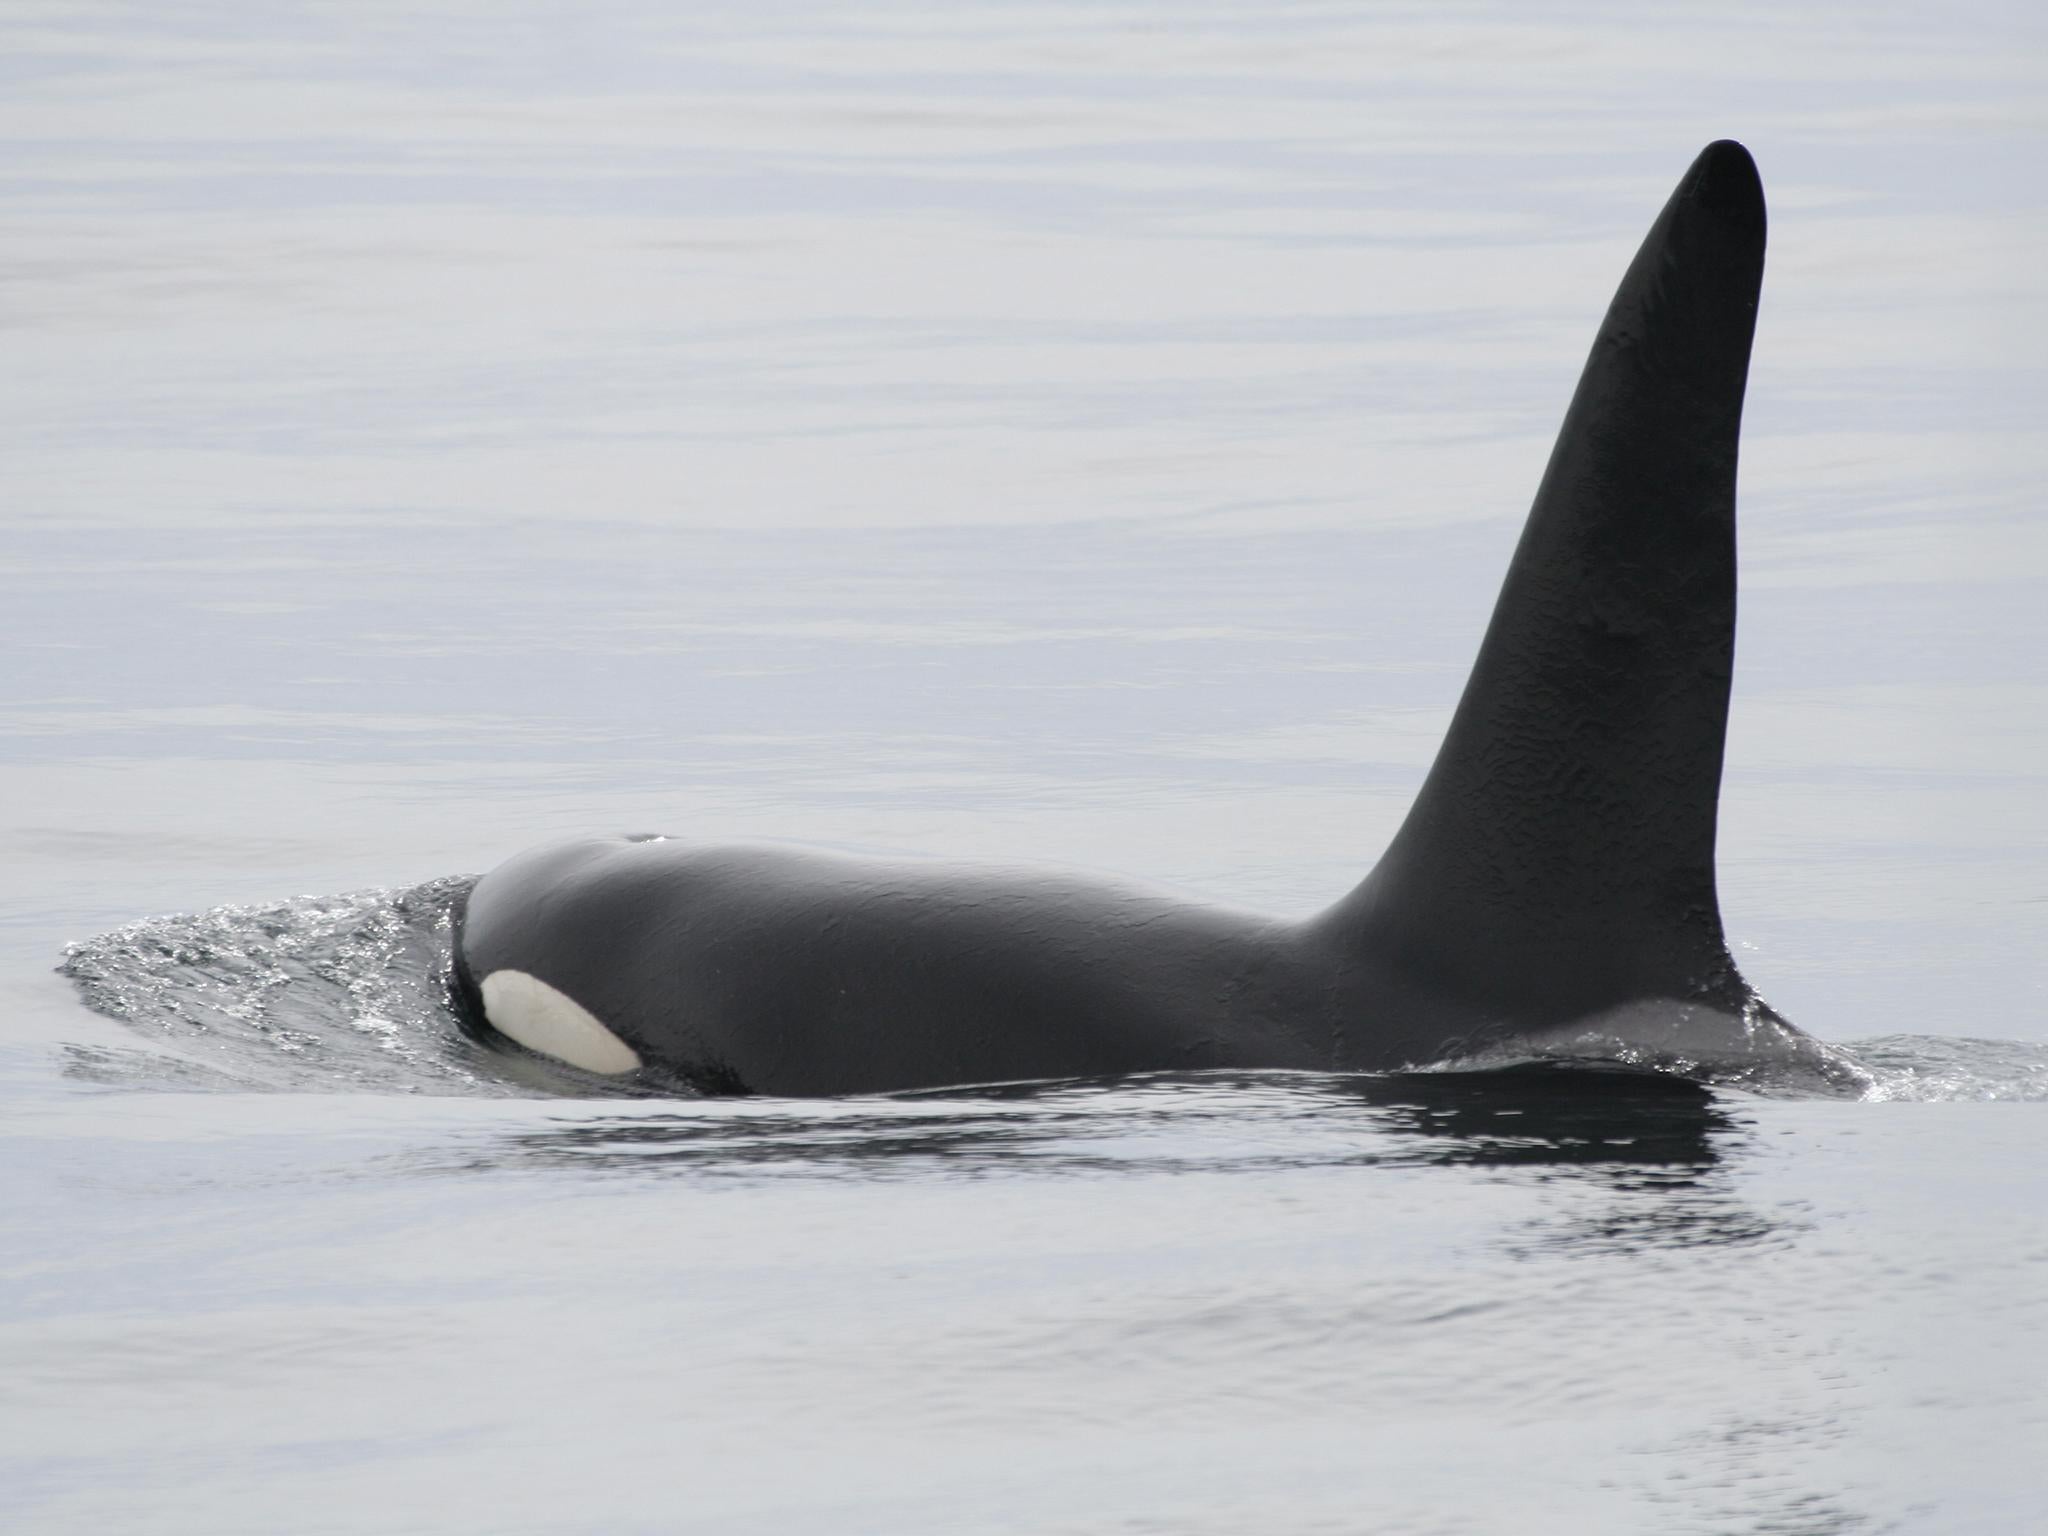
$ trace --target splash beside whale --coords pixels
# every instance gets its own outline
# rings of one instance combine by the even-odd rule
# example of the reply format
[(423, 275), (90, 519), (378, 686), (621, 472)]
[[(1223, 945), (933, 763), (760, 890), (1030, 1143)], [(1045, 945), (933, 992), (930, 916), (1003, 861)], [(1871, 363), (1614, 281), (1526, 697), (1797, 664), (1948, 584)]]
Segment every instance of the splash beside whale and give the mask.
[(454, 984), (468, 1026), (601, 1074), (662, 1073), (705, 1092), (828, 1095), (1162, 1070), (1277, 1068), (1373, 1072), (1453, 1060), (1588, 1060), (1859, 1092), (1861, 1069), (1770, 1011), (1740, 974), (1723, 935), (1713, 856), (1734, 641), (1736, 464), (1742, 404), (1761, 282), (1766, 224), (1761, 184), (1747, 151), (1725, 140), (1702, 151), (1651, 228), (1612, 301), (1572, 400), (1459, 707), (1415, 804), (1376, 868), (1326, 913), (1287, 922), (1061, 875), (869, 862), (779, 849), (692, 846), (665, 839), (598, 837), (522, 853), (475, 883), (455, 921)]

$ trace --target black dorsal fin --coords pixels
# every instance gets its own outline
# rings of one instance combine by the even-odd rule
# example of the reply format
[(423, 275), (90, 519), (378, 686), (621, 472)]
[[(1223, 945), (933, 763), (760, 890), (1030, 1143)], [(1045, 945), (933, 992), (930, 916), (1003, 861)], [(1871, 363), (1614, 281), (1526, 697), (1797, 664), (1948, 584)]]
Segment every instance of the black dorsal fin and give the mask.
[(1714, 873), (1716, 821), (1732, 663), (1736, 592), (1734, 514), (1739, 426), (1763, 265), (1766, 221), (1760, 182), (1746, 149), (1724, 140), (1703, 150), (1661, 213), (1617, 289), (1573, 397), (1459, 707), (1422, 790), (1380, 865), (1329, 919), (1443, 983), (1490, 995), (1511, 984), (1531, 1003), (1567, 1012), (1621, 996), (1670, 995), (1740, 999), (1722, 933)]

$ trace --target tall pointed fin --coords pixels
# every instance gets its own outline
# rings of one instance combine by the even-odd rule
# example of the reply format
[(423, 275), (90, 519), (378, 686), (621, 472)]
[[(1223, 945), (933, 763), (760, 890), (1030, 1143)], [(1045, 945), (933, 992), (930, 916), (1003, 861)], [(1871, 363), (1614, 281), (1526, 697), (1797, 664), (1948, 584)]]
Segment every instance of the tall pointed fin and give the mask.
[(1766, 220), (1760, 183), (1748, 152), (1724, 140), (1701, 153), (1654, 224), (1615, 294), (1570, 405), (1465, 692), (1423, 789), (1380, 866), (1332, 915), (1390, 940), (1411, 966), (1448, 982), (1508, 978), (1561, 1008), (1598, 1005), (1605, 994), (1720, 993), (1739, 986), (1722, 940), (1714, 868), (1716, 820), (1732, 662), (1736, 590), (1734, 516), (1739, 425), (1762, 273)]

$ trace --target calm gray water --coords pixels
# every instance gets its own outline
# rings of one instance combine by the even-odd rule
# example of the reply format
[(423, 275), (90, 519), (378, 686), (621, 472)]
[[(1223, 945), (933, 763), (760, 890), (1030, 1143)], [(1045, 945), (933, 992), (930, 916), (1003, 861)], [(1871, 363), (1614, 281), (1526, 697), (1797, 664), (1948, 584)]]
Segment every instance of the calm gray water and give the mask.
[[(0, 639), (0, 1520), (10, 1532), (963, 1533), (2023, 1532), (2038, 1525), (2048, 1424), (2048, 386), (2048, 22), (2021, 3), (1852, 7), (1399, 5), (98, 5), (23, 3), (0, 11)], [(1756, 151), (1774, 216), (1743, 463), (1743, 611), (1720, 863), (1745, 970), (1787, 1016), (1864, 1057), (1880, 1087), (1863, 1103), (1477, 1076), (1168, 1078), (830, 1103), (634, 1099), (478, 1054), (452, 1030), (436, 980), (449, 881), (550, 835), (637, 829), (1096, 868), (1228, 902), (1305, 912), (1350, 886), (1394, 829), (1449, 713), (1595, 320), (1646, 224), (1699, 145), (1728, 135)]]

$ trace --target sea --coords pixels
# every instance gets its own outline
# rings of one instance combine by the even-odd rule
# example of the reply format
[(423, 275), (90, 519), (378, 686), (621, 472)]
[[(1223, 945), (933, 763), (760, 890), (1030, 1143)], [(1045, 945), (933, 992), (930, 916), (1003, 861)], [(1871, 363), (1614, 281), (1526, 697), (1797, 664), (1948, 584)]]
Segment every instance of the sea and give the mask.
[[(2048, 10), (2014, 0), (1869, 4), (1022, 0), (8, 3), (0, 38), (0, 1530), (133, 1536), (1252, 1536), (2025, 1534), (2048, 1519), (2048, 250)], [(1098, 871), (1221, 903), (1305, 915), (1349, 889), (1395, 829), (1447, 722), (1592, 331), (1638, 239), (1700, 146), (1726, 136), (1755, 152), (1774, 224), (1742, 449), (1742, 609), (1719, 849), (1724, 910), (1745, 973), (1782, 1013), (1863, 1061), (1874, 1086), (1847, 1101), (1592, 1073), (1176, 1074), (828, 1100), (684, 1099), (575, 1078), (474, 1045), (446, 1004), (447, 908), (467, 877), (547, 838), (619, 831)]]

